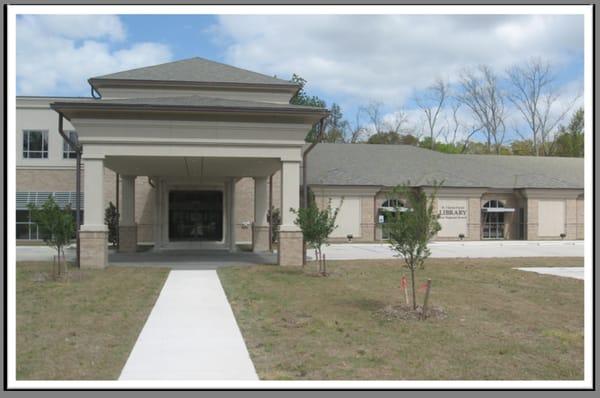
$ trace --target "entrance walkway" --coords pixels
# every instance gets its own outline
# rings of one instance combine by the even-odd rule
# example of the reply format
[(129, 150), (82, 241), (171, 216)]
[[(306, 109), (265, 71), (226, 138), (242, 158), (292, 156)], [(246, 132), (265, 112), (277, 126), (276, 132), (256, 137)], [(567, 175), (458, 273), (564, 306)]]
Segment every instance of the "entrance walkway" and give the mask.
[(235, 319), (215, 270), (172, 270), (168, 277), (157, 301), (140, 334), (120, 376), (119, 380), (259, 380)]

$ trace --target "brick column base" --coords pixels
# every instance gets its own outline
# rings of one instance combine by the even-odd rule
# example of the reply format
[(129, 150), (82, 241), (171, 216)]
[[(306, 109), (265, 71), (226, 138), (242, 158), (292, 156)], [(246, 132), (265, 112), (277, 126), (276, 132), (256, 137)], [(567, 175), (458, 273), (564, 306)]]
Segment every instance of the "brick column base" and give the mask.
[(119, 225), (119, 252), (128, 253), (135, 253), (137, 250), (137, 225)]
[(80, 267), (87, 269), (98, 269), (105, 268), (108, 263), (108, 231), (89, 231), (81, 230), (80, 233)]
[(252, 238), (253, 244), (253, 252), (264, 252), (269, 251), (269, 238), (270, 240), (269, 231), (269, 226), (262, 226), (254, 225), (253, 230), (253, 234)]
[(303, 242), (302, 233), (299, 231), (279, 231), (278, 263), (280, 266), (302, 266), (303, 255)]

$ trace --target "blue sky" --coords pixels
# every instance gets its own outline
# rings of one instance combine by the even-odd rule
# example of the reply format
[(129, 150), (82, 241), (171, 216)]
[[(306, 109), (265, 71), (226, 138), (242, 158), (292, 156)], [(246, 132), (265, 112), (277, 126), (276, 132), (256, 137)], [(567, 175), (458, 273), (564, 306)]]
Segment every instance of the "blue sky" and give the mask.
[(583, 85), (583, 17), (554, 15), (301, 15), (294, 16), (262, 15), (170, 15), (64, 16), (24, 15), (17, 18), (17, 94), (25, 95), (89, 96), (88, 77), (196, 56), (222, 62), (287, 79), (295, 72), (309, 81), (308, 92), (326, 100), (328, 104), (338, 102), (351, 121), (360, 107), (376, 102), (381, 103), (384, 118), (392, 119), (403, 111), (408, 117), (407, 129), (419, 129), (420, 117), (413, 99), (440, 77), (455, 86), (461, 69), (487, 64), (501, 75), (510, 65), (521, 64), (534, 57), (540, 57), (551, 64), (556, 76), (555, 86), (562, 96), (556, 109), (581, 93)]

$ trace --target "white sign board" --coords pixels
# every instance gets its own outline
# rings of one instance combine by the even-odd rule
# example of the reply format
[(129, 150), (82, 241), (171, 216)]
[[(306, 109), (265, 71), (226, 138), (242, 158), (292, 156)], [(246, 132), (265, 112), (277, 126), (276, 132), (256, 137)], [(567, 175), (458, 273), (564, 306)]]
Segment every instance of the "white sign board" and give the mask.
[(439, 222), (441, 226), (441, 230), (438, 232), (438, 236), (443, 237), (449, 237), (458, 238), (459, 234), (464, 234), (465, 238), (468, 234), (467, 220), (468, 218), (468, 204), (467, 200), (459, 199), (438, 199), (438, 204)]

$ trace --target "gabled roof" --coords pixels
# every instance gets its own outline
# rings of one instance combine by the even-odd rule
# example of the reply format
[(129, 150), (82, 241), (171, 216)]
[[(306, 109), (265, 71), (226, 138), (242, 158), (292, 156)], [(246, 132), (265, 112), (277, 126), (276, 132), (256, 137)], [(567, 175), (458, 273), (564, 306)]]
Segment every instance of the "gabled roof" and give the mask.
[(204, 83), (213, 83), (247, 85), (260, 85), (300, 87), (296, 84), (291, 82), (266, 75), (243, 69), (197, 57), (151, 66), (128, 70), (96, 77), (89, 79), (90, 84), (109, 80), (126, 81), (171, 82)]
[(584, 189), (584, 164), (582, 158), (537, 157), (482, 155), (461, 155), (447, 154), (407, 145), (341, 144), (325, 144), (317, 144), (308, 156), (307, 167), (307, 177), (309, 185), (354, 185), (390, 187), (409, 182), (411, 186), (429, 186), (435, 181), (444, 181), (443, 187), (488, 188), (512, 189), (523, 188), (539, 188)]

